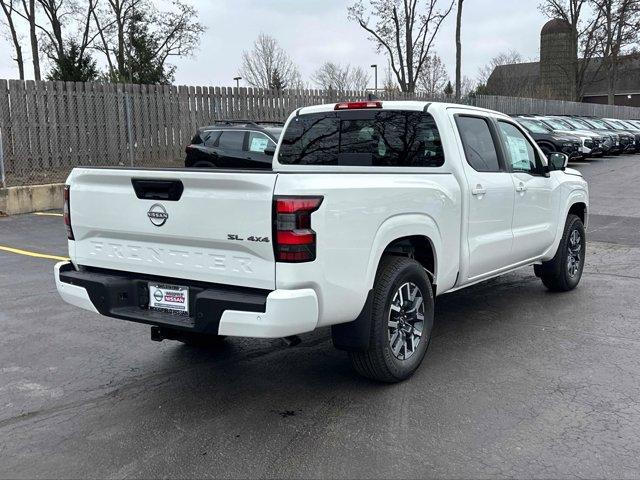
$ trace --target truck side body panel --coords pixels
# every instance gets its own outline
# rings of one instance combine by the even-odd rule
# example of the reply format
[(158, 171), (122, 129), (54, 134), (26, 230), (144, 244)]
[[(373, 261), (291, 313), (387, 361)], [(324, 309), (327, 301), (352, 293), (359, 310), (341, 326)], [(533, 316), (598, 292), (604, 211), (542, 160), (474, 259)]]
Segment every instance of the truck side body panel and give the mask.
[(385, 248), (394, 240), (409, 236), (423, 236), (429, 238), (436, 251), (436, 283), (446, 289), (454, 285), (458, 269), (461, 204), (461, 194), (459, 184), (453, 175), (447, 173), (375, 174), (358, 173), (344, 174), (279, 174), (275, 190), (276, 195), (324, 195), (321, 208), (312, 215), (312, 227), (317, 233), (317, 258), (314, 262), (298, 264), (276, 263), (276, 285), (277, 289), (313, 288), (319, 295), (320, 326), (351, 321), (359, 314), (372, 287), (379, 260)]

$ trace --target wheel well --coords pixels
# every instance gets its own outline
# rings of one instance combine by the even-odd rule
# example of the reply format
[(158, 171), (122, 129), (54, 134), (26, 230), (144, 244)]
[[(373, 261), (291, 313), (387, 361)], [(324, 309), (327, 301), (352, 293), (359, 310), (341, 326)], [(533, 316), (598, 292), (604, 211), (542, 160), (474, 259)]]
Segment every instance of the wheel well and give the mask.
[(435, 285), (436, 265), (436, 260), (433, 246), (429, 238), (425, 236), (415, 235), (417, 236), (410, 236), (397, 239), (390, 243), (384, 250), (383, 255), (397, 255), (406, 256), (414, 259), (420, 263), (429, 273), (433, 284)]
[(583, 223), (585, 222), (586, 212), (586, 204), (581, 202), (580, 203), (576, 203), (571, 206), (569, 212), (569, 214), (573, 214), (578, 216), (582, 221)]
[(538, 144), (541, 149), (547, 148), (548, 149), (552, 152), (558, 151), (557, 150), (557, 148), (552, 143), (545, 141), (542, 141), (538, 142)]

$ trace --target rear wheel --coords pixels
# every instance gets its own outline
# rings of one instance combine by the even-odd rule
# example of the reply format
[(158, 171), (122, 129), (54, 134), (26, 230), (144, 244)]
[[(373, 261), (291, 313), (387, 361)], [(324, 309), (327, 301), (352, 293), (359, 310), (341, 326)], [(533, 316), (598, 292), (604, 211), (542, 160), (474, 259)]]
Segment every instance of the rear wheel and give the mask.
[(544, 285), (551, 291), (568, 291), (573, 289), (579, 284), (584, 267), (586, 247), (586, 238), (584, 226), (581, 219), (577, 215), (570, 214), (567, 218), (563, 235), (556, 254), (553, 259), (540, 265), (534, 267), (536, 275), (540, 277)]
[(404, 380), (413, 374), (424, 358), (430, 341), (433, 322), (433, 309), (434, 301), (432, 287), (426, 272), (418, 262), (408, 258), (391, 256), (382, 258), (374, 286), (370, 336), (368, 350), (349, 353), (354, 369), (360, 374), (374, 380), (392, 383)]

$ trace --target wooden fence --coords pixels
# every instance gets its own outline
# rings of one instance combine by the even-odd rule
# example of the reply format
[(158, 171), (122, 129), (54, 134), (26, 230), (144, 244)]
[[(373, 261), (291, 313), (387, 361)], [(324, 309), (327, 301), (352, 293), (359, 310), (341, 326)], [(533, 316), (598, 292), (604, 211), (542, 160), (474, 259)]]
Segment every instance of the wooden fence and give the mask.
[[(184, 149), (197, 128), (224, 118), (283, 121), (296, 108), (309, 105), (365, 98), (365, 92), (322, 90), (293, 90), (279, 91), (249, 88), (172, 86), (0, 80), (0, 186), (35, 184), (63, 181), (73, 166), (85, 165), (180, 166), (184, 159)], [(463, 100), (467, 103), (508, 113), (576, 114), (625, 118), (640, 118), (640, 109), (576, 103), (490, 96), (479, 96)], [(385, 100), (437, 100), (420, 93), (408, 94), (393, 92), (378, 95)]]

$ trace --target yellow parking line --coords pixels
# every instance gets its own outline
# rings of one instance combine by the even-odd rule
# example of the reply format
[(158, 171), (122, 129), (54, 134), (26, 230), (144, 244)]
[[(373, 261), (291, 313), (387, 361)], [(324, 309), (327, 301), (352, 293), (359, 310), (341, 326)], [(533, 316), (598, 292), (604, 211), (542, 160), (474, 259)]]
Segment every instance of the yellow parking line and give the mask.
[(5, 251), (7, 252), (31, 257), (47, 259), (59, 261), (65, 261), (70, 259), (67, 257), (58, 256), (39, 253), (10, 247), (0, 245), (0, 251)]
[(63, 215), (62, 213), (58, 213), (40, 212), (35, 212), (34, 215), (43, 216), (49, 216), (62, 217)]

